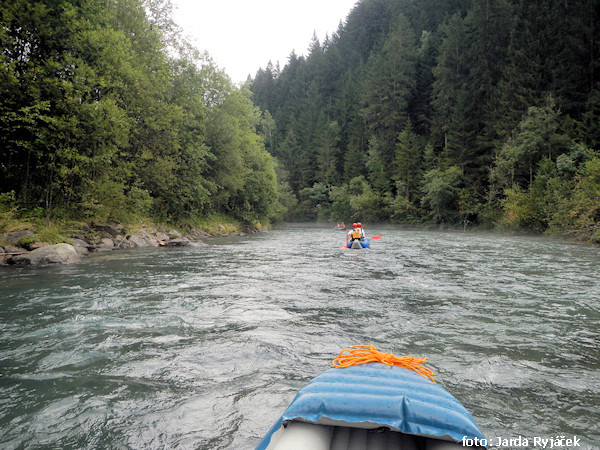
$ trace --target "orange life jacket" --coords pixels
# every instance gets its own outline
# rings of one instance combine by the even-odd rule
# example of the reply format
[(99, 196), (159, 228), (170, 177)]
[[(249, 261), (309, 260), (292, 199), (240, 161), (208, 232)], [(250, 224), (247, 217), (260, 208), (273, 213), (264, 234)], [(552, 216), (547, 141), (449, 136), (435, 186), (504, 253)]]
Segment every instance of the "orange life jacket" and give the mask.
[(352, 236), (352, 239), (360, 239), (362, 237), (360, 229), (354, 229), (351, 236)]

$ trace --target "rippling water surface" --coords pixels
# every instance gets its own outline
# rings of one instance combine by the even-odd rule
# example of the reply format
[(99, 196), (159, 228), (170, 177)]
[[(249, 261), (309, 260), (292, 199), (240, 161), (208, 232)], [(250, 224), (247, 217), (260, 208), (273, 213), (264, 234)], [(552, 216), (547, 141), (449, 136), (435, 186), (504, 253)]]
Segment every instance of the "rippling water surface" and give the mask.
[(304, 384), (327, 368), (339, 351), (353, 344), (374, 344), (382, 351), (427, 358), (437, 380), (468, 408), (488, 439), (577, 437), (583, 450), (600, 447), (600, 249), (538, 238), (462, 233), (440, 233), (369, 228), (366, 232), (383, 236), (367, 250), (342, 250), (344, 233), (331, 228), (292, 227), (251, 236), (214, 239), (207, 248), (135, 250), (96, 255), (75, 266), (28, 269), (4, 268), (0, 270), (0, 448), (252, 449)]

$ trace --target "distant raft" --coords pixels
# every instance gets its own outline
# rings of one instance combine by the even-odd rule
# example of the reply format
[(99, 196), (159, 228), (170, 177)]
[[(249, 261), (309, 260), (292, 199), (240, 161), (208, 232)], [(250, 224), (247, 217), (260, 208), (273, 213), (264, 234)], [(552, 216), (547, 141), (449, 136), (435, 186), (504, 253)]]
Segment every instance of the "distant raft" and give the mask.
[(276, 422), (258, 446), (256, 450), (288, 450), (365, 449), (452, 450), (464, 449), (463, 442), (480, 442), (484, 437), (471, 415), (462, 404), (443, 388), (426, 377), (404, 367), (390, 366), (376, 361), (339, 369), (331, 369), (314, 378), (307, 386), (300, 390), (288, 408)]

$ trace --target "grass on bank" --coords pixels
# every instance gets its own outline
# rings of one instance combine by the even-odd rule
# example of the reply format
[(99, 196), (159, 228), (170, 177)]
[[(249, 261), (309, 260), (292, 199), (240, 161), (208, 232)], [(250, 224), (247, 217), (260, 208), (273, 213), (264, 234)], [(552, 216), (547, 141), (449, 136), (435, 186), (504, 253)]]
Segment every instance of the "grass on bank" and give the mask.
[[(69, 243), (72, 236), (80, 235), (87, 237), (93, 237), (99, 233), (94, 229), (94, 224), (100, 224), (107, 223), (92, 220), (86, 221), (79, 221), (60, 218), (48, 219), (42, 209), (27, 211), (20, 210), (14, 207), (8, 208), (5, 203), (0, 209), (0, 236), (10, 232), (29, 230), (33, 232), (20, 238), (18, 244), (25, 247), (34, 242), (46, 242), (52, 244), (65, 242)], [(152, 218), (139, 218), (129, 223), (121, 223), (124, 234), (131, 234), (142, 230), (155, 229), (169, 233), (175, 231), (183, 235), (193, 231), (202, 231), (215, 236), (223, 236), (246, 231), (250, 229), (265, 229), (266, 227), (259, 223), (245, 224), (229, 216), (217, 213), (175, 224), (156, 223)], [(8, 243), (0, 238), (0, 247)]]
[(215, 236), (232, 234), (256, 229), (263, 230), (269, 227), (259, 222), (247, 223), (243, 223), (236, 219), (226, 215), (217, 213), (213, 213), (204, 217), (192, 219), (184, 223), (178, 223), (180, 230), (200, 230)]
[[(0, 236), (12, 232), (24, 231), (28, 230), (34, 233), (22, 236), (17, 243), (21, 246), (26, 246), (35, 242), (44, 242), (52, 244), (56, 244), (64, 242), (70, 242), (70, 236), (76, 233), (82, 224), (77, 222), (60, 220), (48, 221), (35, 215), (28, 214), (24, 215), (20, 215), (16, 209), (5, 211), (0, 211)], [(0, 247), (8, 243), (0, 239)]]

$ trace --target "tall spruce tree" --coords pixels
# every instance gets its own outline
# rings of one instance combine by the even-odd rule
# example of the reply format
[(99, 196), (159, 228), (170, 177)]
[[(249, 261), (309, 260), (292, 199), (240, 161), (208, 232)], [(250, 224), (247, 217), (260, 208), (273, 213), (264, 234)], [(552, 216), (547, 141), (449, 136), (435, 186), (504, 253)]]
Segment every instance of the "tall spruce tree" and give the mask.
[[(370, 136), (377, 138), (380, 147), (381, 156), (386, 167), (391, 167), (396, 137), (408, 119), (408, 106), (414, 94), (417, 52), (416, 37), (409, 23), (403, 15), (398, 15), (380, 51), (373, 54), (369, 60), (366, 70), (365, 80), (363, 86), (363, 111), (368, 131)], [(388, 178), (391, 178), (391, 169), (386, 169)]]

